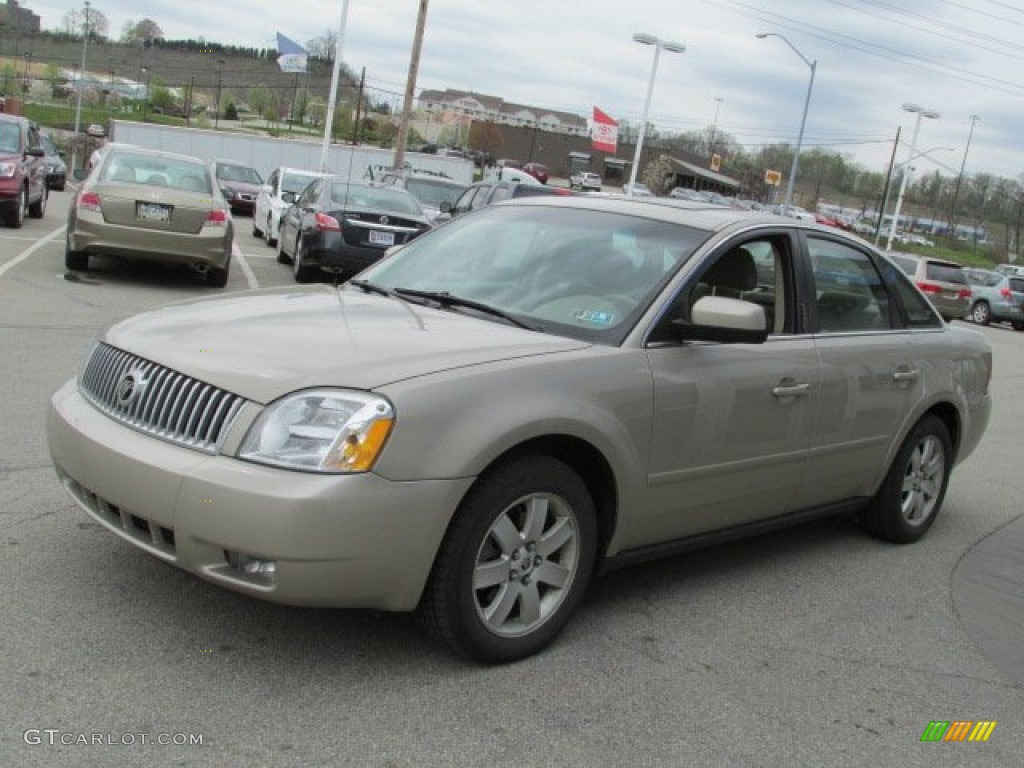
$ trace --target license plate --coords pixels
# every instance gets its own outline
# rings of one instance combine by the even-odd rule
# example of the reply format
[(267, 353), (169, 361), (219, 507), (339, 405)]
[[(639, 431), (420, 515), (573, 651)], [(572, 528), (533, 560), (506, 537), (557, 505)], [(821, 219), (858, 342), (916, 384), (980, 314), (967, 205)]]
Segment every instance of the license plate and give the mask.
[(394, 233), (392, 232), (369, 230), (369, 240), (370, 244), (387, 246), (389, 247), (394, 245)]
[(150, 221), (166, 222), (170, 220), (171, 206), (152, 203), (140, 203), (137, 203), (137, 218)]

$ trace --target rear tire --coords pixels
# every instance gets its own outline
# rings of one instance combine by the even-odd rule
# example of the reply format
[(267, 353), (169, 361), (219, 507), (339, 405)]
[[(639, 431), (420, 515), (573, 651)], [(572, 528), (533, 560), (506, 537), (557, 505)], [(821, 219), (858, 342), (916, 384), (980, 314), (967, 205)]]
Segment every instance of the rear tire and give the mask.
[(36, 219), (40, 219), (44, 217), (48, 199), (48, 194), (49, 190), (44, 186), (40, 199), (34, 203), (31, 203), (28, 208), (28, 212), (29, 216)]
[(271, 214), (268, 214), (266, 229), (264, 231), (264, 239), (267, 246), (272, 247), (276, 245), (277, 240), (273, 237), (272, 232)]
[(17, 229), (21, 228), (24, 222), (27, 206), (27, 189), (22, 186), (17, 205), (8, 215), (6, 219), (6, 223), (10, 228)]
[(224, 263), (224, 267), (210, 267), (207, 271), (205, 277), (206, 284), (211, 287), (222, 288), (226, 286), (228, 281), (230, 266), (230, 259)]
[(284, 239), (283, 232), (279, 234), (277, 246), (277, 262), (281, 264), (289, 264), (292, 262), (292, 258), (284, 251)]
[(941, 508), (954, 460), (951, 437), (944, 422), (934, 415), (928, 415), (921, 419), (909, 433), (899, 450), (879, 490), (865, 512), (864, 521), (870, 533), (878, 538), (895, 543), (910, 543), (918, 540), (930, 529)]
[(304, 249), (301, 237), (296, 240), (295, 251), (292, 260), (294, 278), (297, 283), (307, 283), (313, 280), (315, 267), (311, 267), (303, 263), (303, 253)]
[(581, 601), (593, 570), (597, 547), (596, 522), (593, 499), (578, 473), (557, 459), (540, 455), (528, 455), (495, 467), (480, 478), (461, 503), (442, 542), (417, 615), (427, 630), (461, 653), (486, 663), (510, 662), (532, 655), (547, 646), (562, 630)]
[(66, 268), (73, 271), (88, 271), (89, 255), (85, 252), (71, 250), (70, 243), (70, 239), (66, 237), (65, 264)]
[(986, 301), (980, 300), (974, 304), (970, 312), (970, 316), (973, 322), (982, 325), (989, 325), (991, 321), (991, 311), (990, 307)]

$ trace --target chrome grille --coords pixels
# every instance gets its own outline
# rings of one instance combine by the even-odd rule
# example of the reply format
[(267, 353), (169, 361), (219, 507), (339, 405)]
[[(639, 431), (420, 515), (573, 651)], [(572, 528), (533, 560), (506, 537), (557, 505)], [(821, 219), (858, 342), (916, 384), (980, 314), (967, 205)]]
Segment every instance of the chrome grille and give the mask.
[(243, 398), (177, 372), (153, 362), (104, 344), (96, 344), (79, 381), (81, 393), (97, 408), (115, 420), (151, 435), (193, 449), (214, 453), (232, 420), (244, 402)]

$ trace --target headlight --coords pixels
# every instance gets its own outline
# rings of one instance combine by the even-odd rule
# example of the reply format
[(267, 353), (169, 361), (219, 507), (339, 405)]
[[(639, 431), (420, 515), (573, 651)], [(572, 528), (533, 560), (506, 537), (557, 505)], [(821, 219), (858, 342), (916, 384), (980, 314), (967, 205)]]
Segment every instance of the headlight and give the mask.
[(239, 452), (240, 458), (270, 465), (323, 473), (351, 473), (368, 471), (374, 464), (392, 428), (394, 421), (394, 409), (388, 401), (381, 397), (362, 392), (330, 389), (317, 389), (292, 394), (268, 406), (248, 431)]
[(0, 163), (0, 177), (5, 178), (9, 178), (14, 176), (17, 169), (17, 164), (8, 162)]

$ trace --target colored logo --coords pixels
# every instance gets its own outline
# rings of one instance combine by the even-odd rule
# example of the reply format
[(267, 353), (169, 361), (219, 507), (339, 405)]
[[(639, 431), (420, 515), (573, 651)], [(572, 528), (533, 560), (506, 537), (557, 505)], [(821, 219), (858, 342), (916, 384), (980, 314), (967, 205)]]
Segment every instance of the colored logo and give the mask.
[(920, 739), (923, 742), (936, 742), (940, 741), (953, 742), (969, 741), (974, 742), (987, 742), (997, 724), (997, 721), (931, 721), (926, 728)]

